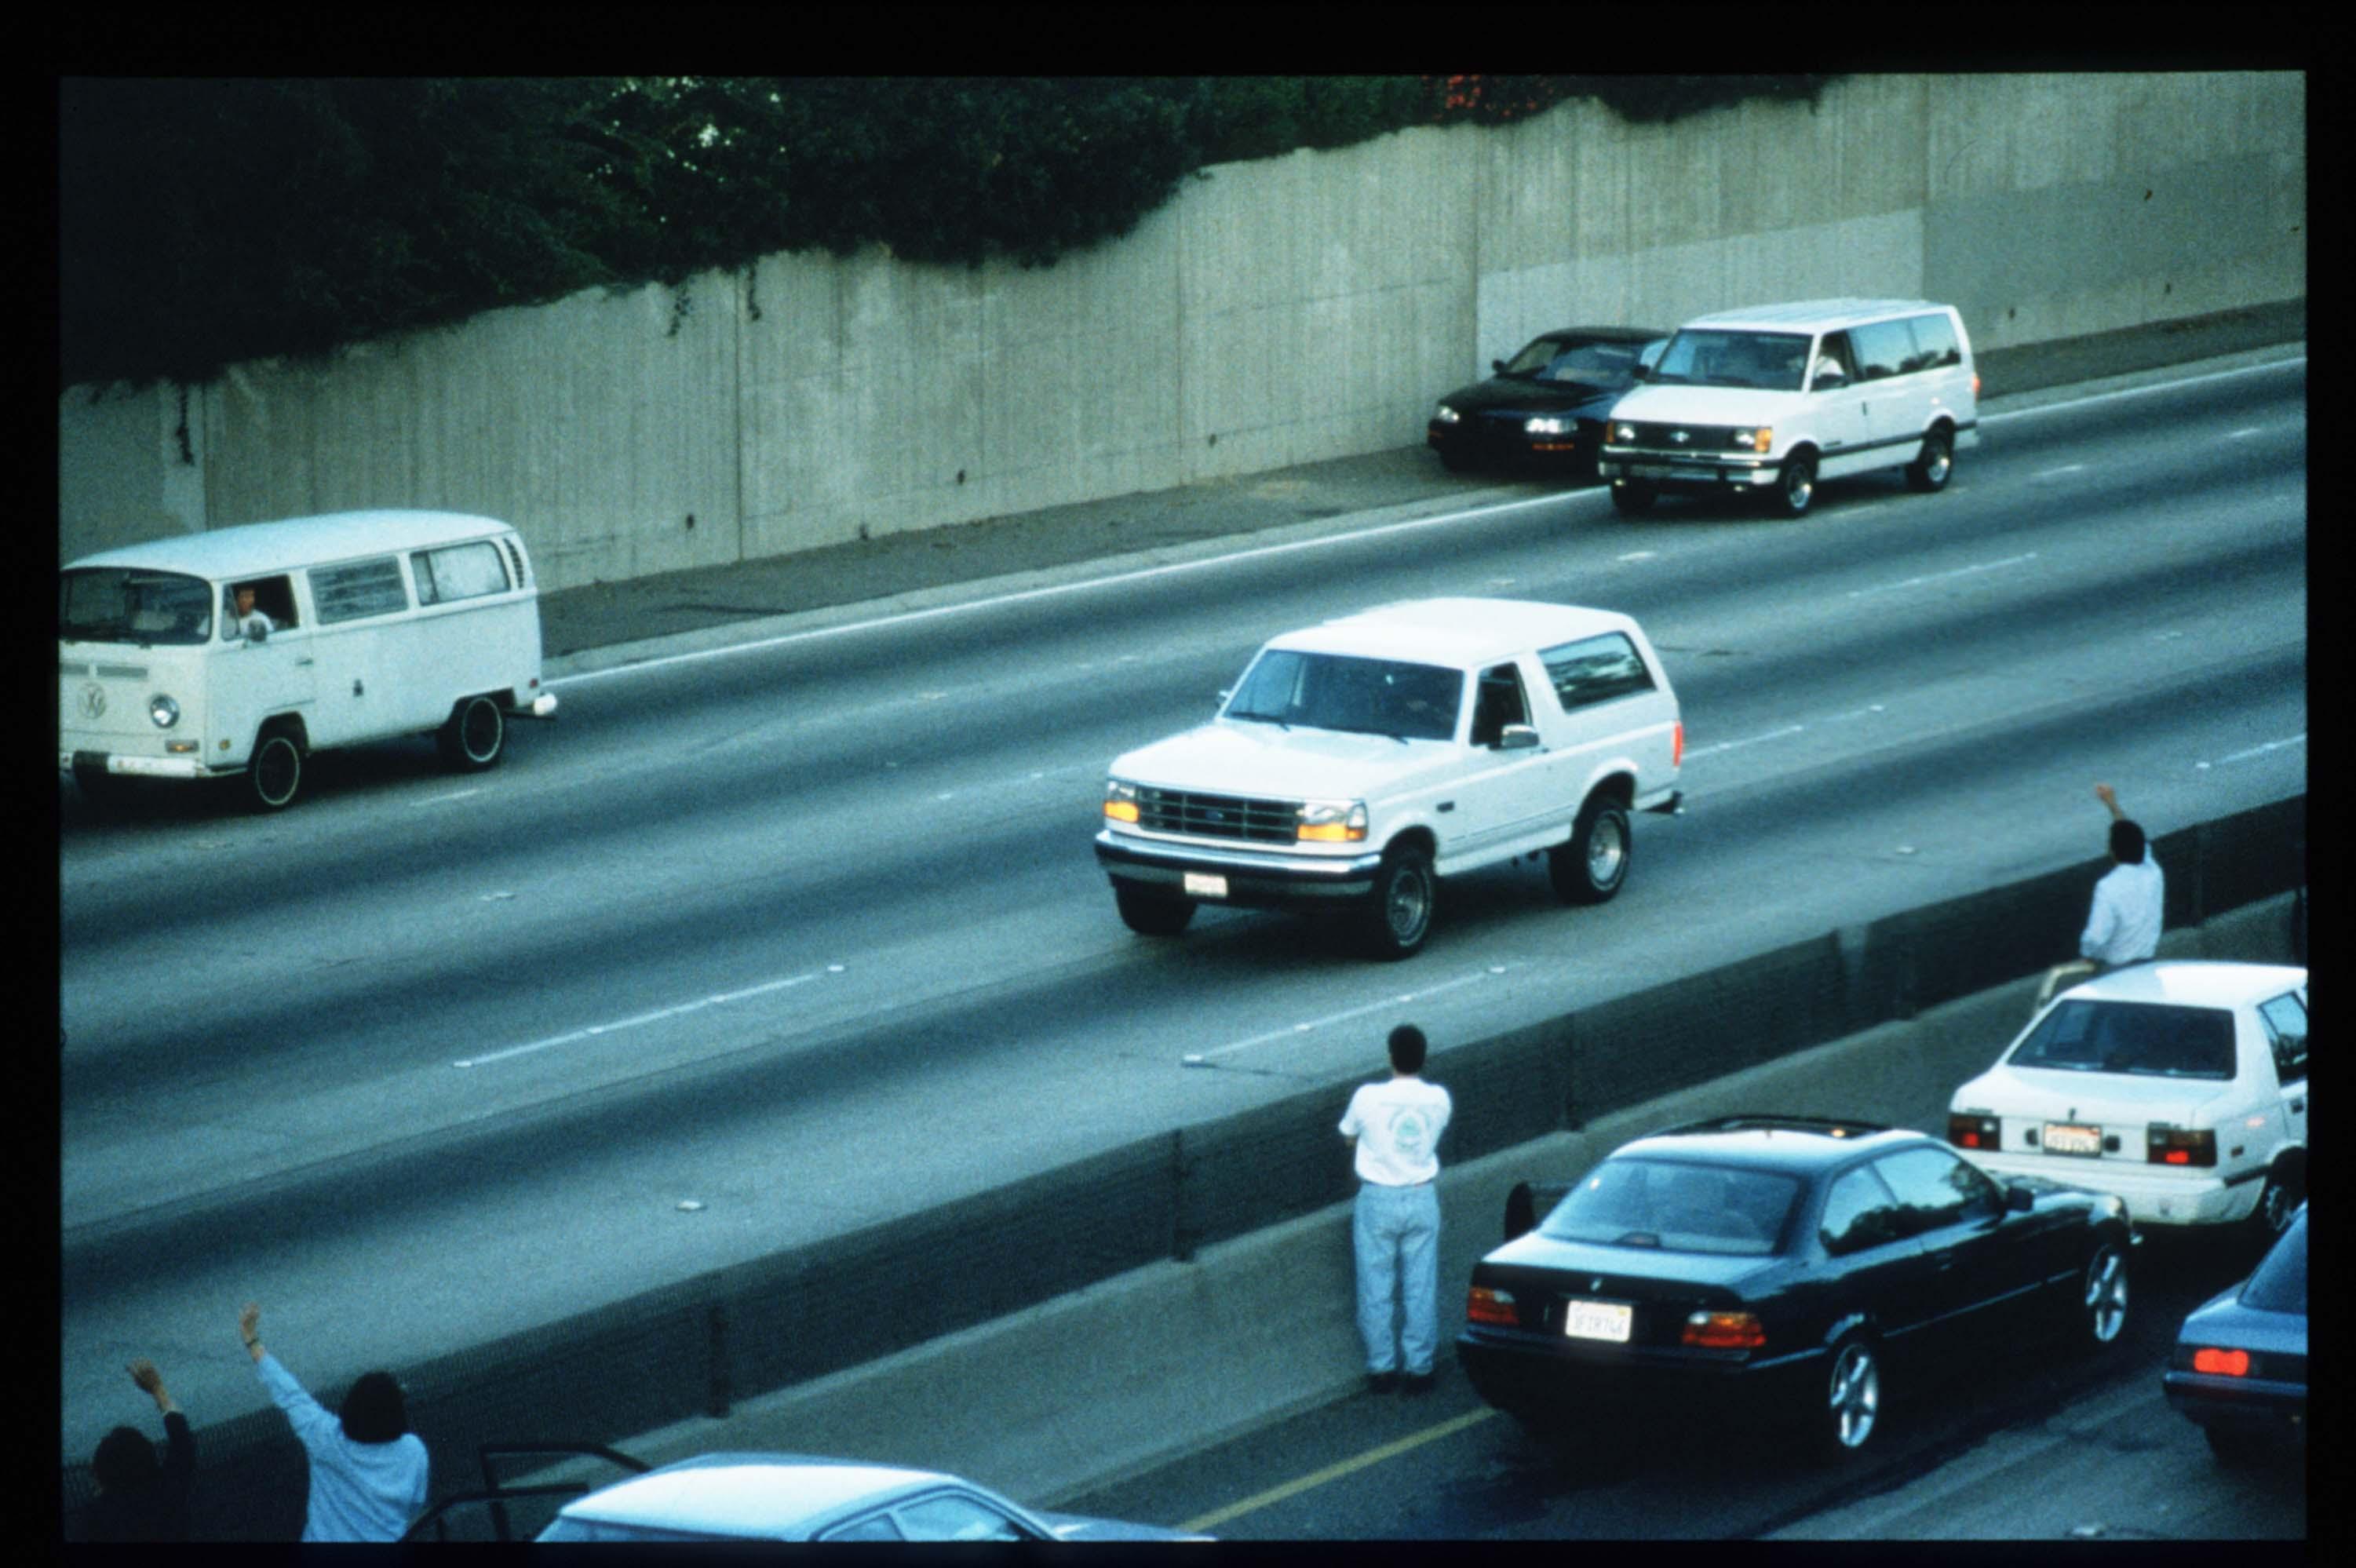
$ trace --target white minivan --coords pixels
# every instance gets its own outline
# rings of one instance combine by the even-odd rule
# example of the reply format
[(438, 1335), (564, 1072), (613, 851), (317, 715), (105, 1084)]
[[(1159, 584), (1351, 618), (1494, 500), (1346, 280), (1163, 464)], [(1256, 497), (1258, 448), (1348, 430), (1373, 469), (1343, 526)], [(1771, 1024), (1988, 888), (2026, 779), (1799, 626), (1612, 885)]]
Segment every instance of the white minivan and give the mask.
[(1945, 488), (1956, 452), (1977, 445), (1977, 378), (1968, 335), (1954, 307), (1921, 301), (1841, 298), (1754, 307), (1706, 316), (1681, 327), (1633, 390), (1612, 406), (1598, 463), (1621, 513), (1646, 511), (1660, 493), (1759, 492), (1789, 517), (1806, 511), (1820, 479), (1901, 467), (1910, 487), (1927, 493)]
[(487, 518), (425, 510), (369, 510), (231, 527), (95, 553), (65, 565), (59, 580), (59, 768), (95, 798), (122, 778), (198, 779), (241, 773), (256, 809), (281, 810), (297, 799), (305, 757), (316, 750), (417, 734), (435, 734), (445, 759), (461, 771), (490, 768), (504, 754), (507, 716), (549, 716), (557, 699), (541, 689), (541, 644), (536, 586), (521, 539), (511, 526)]

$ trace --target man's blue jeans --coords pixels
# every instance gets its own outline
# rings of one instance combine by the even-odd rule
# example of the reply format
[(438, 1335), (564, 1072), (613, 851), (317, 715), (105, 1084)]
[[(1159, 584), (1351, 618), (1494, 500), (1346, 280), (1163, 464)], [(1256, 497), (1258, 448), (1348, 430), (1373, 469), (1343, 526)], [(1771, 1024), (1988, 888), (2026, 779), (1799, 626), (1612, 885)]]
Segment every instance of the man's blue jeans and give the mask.
[[(1353, 1226), (1358, 1320), (1369, 1372), (1380, 1374), (1399, 1370), (1401, 1360), (1409, 1375), (1423, 1376), (1432, 1372), (1437, 1345), (1437, 1246), (1440, 1219), (1434, 1183), (1392, 1187), (1362, 1181), (1355, 1206)], [(1403, 1324), (1395, 1341), (1394, 1318), (1403, 1298)]]

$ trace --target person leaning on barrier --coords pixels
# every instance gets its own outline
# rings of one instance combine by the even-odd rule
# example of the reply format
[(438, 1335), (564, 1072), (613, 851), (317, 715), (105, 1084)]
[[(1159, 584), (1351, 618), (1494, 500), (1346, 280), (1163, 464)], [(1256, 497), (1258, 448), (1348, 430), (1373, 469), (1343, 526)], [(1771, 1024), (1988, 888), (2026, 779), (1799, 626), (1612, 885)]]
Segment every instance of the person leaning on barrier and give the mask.
[(167, 1455), (159, 1465), (152, 1441), (135, 1427), (116, 1426), (100, 1442), (91, 1465), (100, 1490), (87, 1515), (86, 1538), (93, 1541), (177, 1541), (187, 1539), (190, 1492), (195, 1463), (195, 1442), (187, 1418), (174, 1401), (152, 1361), (143, 1357), (128, 1364), (133, 1381), (153, 1398), (165, 1423)]
[(310, 1459), (309, 1494), (302, 1541), (396, 1541), (426, 1504), (429, 1458), (422, 1440), (409, 1430), (402, 1391), (389, 1371), (365, 1372), (347, 1392), (337, 1415), (330, 1415), (262, 1345), (258, 1333), (260, 1306), (249, 1304), (240, 1312), (240, 1334), (272, 1399), (285, 1413)]
[[(1420, 1078), (1429, 1044), (1419, 1027), (1404, 1023), (1391, 1031), (1387, 1045), (1393, 1073), (1387, 1080), (1357, 1088), (1338, 1130), (1355, 1144), (1354, 1165), (1361, 1184), (1354, 1208), (1353, 1235), (1358, 1316), (1371, 1389), (1380, 1392), (1399, 1385), (1407, 1394), (1425, 1393), (1433, 1384), (1437, 1347), (1437, 1252), (1440, 1216), (1434, 1184), (1438, 1173), (1437, 1144), (1452, 1112), (1447, 1090)], [(1404, 1320), (1395, 1337), (1394, 1302)]]
[(2088, 920), (2080, 939), (2078, 961), (2057, 966), (2047, 976), (2038, 998), (2040, 1007), (2068, 983), (2154, 958), (2164, 922), (2164, 877), (2141, 826), (2125, 814), (2111, 786), (2097, 782), (2094, 792), (2112, 816), (2107, 845), (2115, 865), (2094, 887)]

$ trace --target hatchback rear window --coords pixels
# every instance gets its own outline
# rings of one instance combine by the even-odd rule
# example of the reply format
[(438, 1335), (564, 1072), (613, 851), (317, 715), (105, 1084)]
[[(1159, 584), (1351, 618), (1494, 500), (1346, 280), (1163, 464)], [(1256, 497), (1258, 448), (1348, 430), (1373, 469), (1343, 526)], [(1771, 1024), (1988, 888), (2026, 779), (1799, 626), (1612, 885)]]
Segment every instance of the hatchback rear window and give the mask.
[(1693, 1163), (1630, 1158), (1607, 1160), (1573, 1188), (1538, 1227), (1541, 1233), (1555, 1240), (1688, 1252), (1763, 1256), (1773, 1251), (1801, 1188), (1796, 1177), (1773, 1172)]
[(2168, 1077), (2231, 1079), (2234, 1070), (2233, 1015), (2222, 1009), (2171, 1004), (2073, 1000), (2057, 1004), (2008, 1058), (2012, 1067)]

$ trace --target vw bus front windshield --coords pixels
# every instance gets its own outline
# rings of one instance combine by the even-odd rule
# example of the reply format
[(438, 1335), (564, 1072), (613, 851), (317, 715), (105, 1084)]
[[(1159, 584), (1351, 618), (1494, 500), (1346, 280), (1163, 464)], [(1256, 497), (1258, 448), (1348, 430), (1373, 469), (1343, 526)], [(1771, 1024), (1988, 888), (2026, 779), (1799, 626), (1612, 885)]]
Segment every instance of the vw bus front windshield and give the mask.
[(59, 631), (60, 640), (142, 645), (200, 645), (208, 640), (212, 631), (214, 593), (205, 579), (142, 568), (85, 567), (61, 572)]

